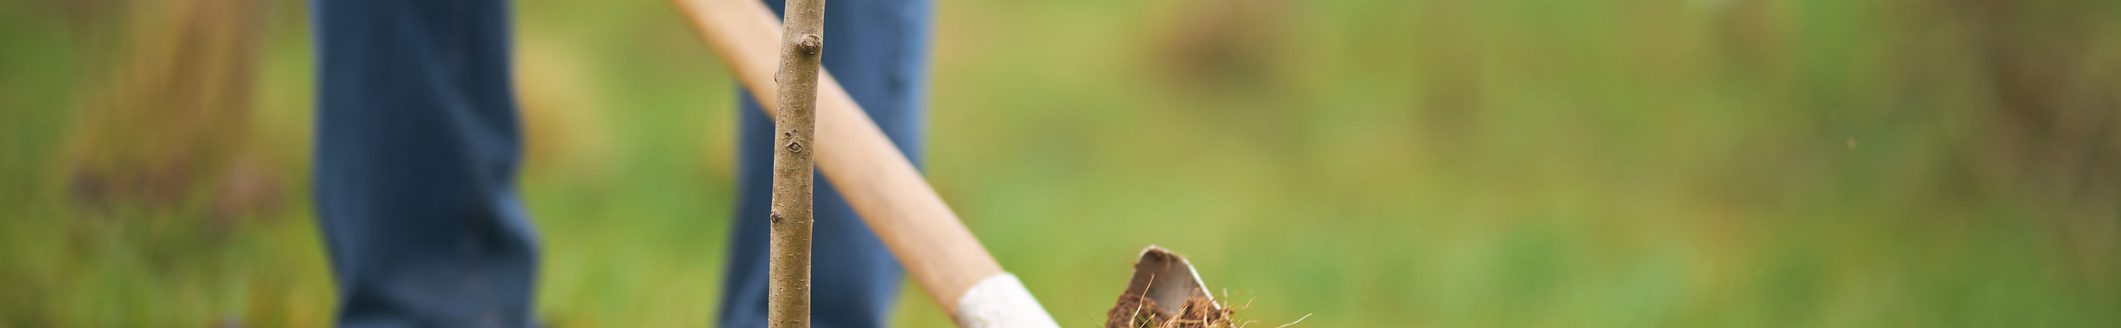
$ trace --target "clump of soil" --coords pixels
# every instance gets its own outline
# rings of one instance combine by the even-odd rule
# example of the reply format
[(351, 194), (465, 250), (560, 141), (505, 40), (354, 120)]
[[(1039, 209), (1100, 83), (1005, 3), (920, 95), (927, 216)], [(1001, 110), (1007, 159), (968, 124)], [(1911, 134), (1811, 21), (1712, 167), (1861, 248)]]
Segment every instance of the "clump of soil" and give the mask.
[(1233, 311), (1217, 303), (1186, 259), (1174, 252), (1153, 245), (1144, 249), (1140, 257), (1134, 264), (1134, 272), (1127, 287), (1122, 293), (1116, 305), (1108, 311), (1107, 328), (1223, 328), (1236, 326), (1231, 318)]
[(1114, 307), (1108, 311), (1107, 328), (1219, 328), (1236, 327), (1231, 318), (1235, 311), (1217, 305), (1211, 300), (1204, 297), (1189, 297), (1177, 316), (1165, 314), (1155, 310), (1158, 306), (1155, 300), (1131, 291), (1122, 295)]

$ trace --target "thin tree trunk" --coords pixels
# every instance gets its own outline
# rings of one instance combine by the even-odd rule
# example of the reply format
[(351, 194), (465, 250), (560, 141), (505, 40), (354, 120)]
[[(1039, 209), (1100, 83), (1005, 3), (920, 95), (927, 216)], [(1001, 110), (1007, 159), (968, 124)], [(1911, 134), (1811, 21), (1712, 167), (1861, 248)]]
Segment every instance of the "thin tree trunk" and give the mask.
[(813, 157), (816, 95), (823, 44), (822, 33), (825, 0), (788, 0), (786, 4), (777, 90), (776, 130), (772, 203), (769, 270), (771, 289), (768, 296), (768, 317), (771, 328), (808, 328), (810, 316), (810, 292), (813, 209)]

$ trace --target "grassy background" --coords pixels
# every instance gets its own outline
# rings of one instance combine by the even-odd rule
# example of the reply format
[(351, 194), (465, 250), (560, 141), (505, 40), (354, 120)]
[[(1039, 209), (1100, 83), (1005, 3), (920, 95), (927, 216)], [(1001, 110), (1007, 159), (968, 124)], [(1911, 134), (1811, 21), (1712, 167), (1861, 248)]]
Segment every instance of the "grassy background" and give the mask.
[[(2114, 192), (2121, 145), (2121, 4), (2097, 1), (1888, 0), (1488, 1), (940, 1), (928, 177), (988, 247), (1066, 326), (1094, 326), (1119, 292), (1135, 251), (1153, 243), (1182, 251), (1251, 318), (1271, 327), (1310, 314), (1301, 326), (1702, 326), (1750, 327), (2121, 326), (2121, 195)], [(198, 35), (250, 34), (256, 55), (215, 80), (154, 80), (139, 72), (203, 66), (173, 45), (206, 42), (157, 33), (192, 1), (153, 2), (0, 0), (0, 326), (325, 326), (332, 306), (330, 278), (307, 202), (312, 57), (302, 2), (274, 2), (250, 14), (211, 13), (201, 17), (251, 22)], [(733, 84), (675, 13), (662, 1), (519, 0), (516, 66), (530, 145), (522, 189), (545, 242), (538, 313), (553, 326), (699, 326), (711, 322), (729, 220)], [(187, 91), (139, 91), (200, 83), (236, 90), (239, 105), (168, 114)], [(900, 303), (898, 326), (944, 326), (950, 321), (922, 296), (908, 293)]]

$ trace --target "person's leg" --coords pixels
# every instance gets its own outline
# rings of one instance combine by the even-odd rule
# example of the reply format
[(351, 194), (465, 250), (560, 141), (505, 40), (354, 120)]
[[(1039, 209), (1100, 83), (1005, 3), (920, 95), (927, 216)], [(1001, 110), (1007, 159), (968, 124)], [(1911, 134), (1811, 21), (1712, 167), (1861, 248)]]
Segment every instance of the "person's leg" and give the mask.
[(314, 196), (338, 292), (338, 322), (341, 326), (522, 327), (531, 325), (532, 291), (537, 254), (534, 232), (513, 189), (520, 153), (519, 130), (510, 82), (506, 6), (503, 0), (312, 0), (318, 67)]
[[(924, 143), (928, 48), (932, 26), (932, 4), (931, 0), (829, 1), (826, 7), (824, 68), (834, 76), (910, 159), (919, 165)], [(820, 177), (815, 196), (812, 321), (815, 327), (881, 327), (887, 324), (904, 273), (895, 259), (828, 181)], [(721, 327), (765, 327), (768, 232), (773, 131), (773, 123), (747, 95), (740, 112), (738, 200), (719, 322)], [(767, 0), (778, 15), (783, 1)]]

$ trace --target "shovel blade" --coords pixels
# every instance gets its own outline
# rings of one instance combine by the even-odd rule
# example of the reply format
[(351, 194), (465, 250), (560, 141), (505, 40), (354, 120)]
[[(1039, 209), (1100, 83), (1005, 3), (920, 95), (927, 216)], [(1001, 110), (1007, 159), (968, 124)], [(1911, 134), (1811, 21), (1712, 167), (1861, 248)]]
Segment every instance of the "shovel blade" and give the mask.
[(1180, 316), (1191, 299), (1197, 298), (1206, 299), (1214, 311), (1221, 311), (1221, 306), (1207, 289), (1192, 265), (1183, 256), (1160, 247), (1152, 245), (1145, 248), (1137, 261), (1125, 295), (1137, 295), (1154, 301), (1154, 311), (1168, 317)]

